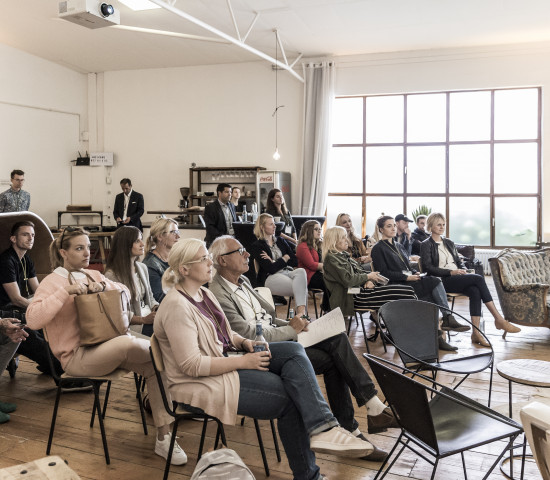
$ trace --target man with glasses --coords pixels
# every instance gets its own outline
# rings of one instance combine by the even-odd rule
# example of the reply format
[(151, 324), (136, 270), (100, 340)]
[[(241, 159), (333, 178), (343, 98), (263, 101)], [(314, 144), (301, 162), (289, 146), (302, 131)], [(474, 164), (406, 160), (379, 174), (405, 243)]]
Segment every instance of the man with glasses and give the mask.
[(236, 215), (235, 206), (230, 202), (232, 190), (231, 184), (222, 183), (217, 186), (217, 199), (209, 203), (205, 206), (204, 218), (206, 227), (206, 234), (205, 241), (208, 248), (216, 238), (225, 235), (234, 235), (232, 224), (237, 220)]
[(11, 187), (0, 194), (0, 212), (9, 212), (28, 211), (30, 207), (30, 193), (26, 191), (22, 190), (23, 185), (25, 180), (23, 171), (16, 169), (11, 172)]
[(124, 226), (134, 226), (143, 232), (141, 217), (144, 213), (144, 200), (143, 195), (133, 190), (131, 180), (128, 178), (123, 178), (120, 182), (122, 192), (116, 196), (113, 211), (113, 216), (116, 220), (117, 224), (117, 228)]
[[(264, 336), (268, 342), (285, 341), (296, 341), (298, 333), (307, 329), (308, 320), (296, 317), (288, 320), (277, 319), (275, 309), (259, 295), (243, 275), (249, 268), (249, 254), (236, 239), (230, 236), (221, 236), (214, 241), (210, 249), (217, 272), (209, 287), (219, 302), (233, 330), (245, 338), (254, 339), (256, 320), (261, 319)], [(316, 374), (323, 374), (329, 404), (340, 425), (357, 436), (365, 439), (358, 427), (350, 394), (350, 389), (360, 406), (366, 405), (367, 409), (369, 433), (378, 433), (398, 426), (390, 410), (377, 398), (377, 392), (371, 379), (354, 353), (346, 335), (342, 333), (305, 349)], [(371, 461), (382, 461), (387, 457), (387, 453), (375, 447), (374, 452), (364, 459)]]

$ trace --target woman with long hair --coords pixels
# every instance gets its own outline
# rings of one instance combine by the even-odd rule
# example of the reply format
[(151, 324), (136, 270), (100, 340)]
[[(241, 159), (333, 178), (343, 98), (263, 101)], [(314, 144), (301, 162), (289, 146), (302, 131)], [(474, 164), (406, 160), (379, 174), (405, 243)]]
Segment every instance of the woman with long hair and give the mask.
[[(460, 324), (449, 312), (446, 292), (440, 279), (436, 277), (423, 276), (410, 265), (407, 252), (401, 244), (394, 240), (397, 234), (396, 222), (392, 216), (380, 216), (376, 224), (383, 238), (372, 248), (372, 255), (374, 268), (378, 269), (380, 273), (389, 279), (391, 284), (411, 285), (419, 299), (431, 302), (440, 306), (443, 317), (443, 324), (448, 330), (463, 331), (470, 330), (469, 326)], [(439, 349), (452, 351), (458, 348), (446, 343), (443, 334), (440, 330), (439, 341)]]
[[(420, 247), (421, 259), (423, 268), (428, 274), (441, 278), (446, 291), (454, 293), (461, 293), (469, 297), (469, 306), (472, 323), (479, 328), (481, 315), (482, 301), (487, 307), (495, 321), (495, 327), (507, 333), (516, 333), (522, 330), (506, 321), (496, 307), (483, 276), (468, 272), (459, 256), (454, 243), (449, 239), (444, 237), (446, 224), (446, 220), (443, 214), (435, 212), (429, 215), (427, 221), (427, 231), (432, 235), (422, 242)], [(472, 343), (484, 346), (489, 346), (484, 338), (475, 329), (472, 335)]]
[(143, 262), (148, 268), (149, 278), (151, 287), (155, 300), (160, 303), (165, 295), (162, 289), (162, 277), (165, 271), (168, 267), (168, 256), (172, 247), (180, 238), (180, 234), (177, 222), (169, 218), (158, 218), (152, 223), (149, 236), (146, 243), (145, 250), (146, 254)]
[[(50, 247), (50, 256), (53, 272), (42, 280), (26, 313), (27, 324), (33, 329), (46, 328), (52, 352), (59, 359), (65, 372), (74, 377), (104, 376), (119, 368), (135, 372), (145, 377), (149, 395), (153, 418), (158, 433), (155, 448), (155, 454), (167, 458), (171, 438), (170, 429), (172, 418), (165, 410), (149, 352), (149, 341), (126, 333), (94, 346), (81, 346), (78, 317), (74, 299), (78, 295), (109, 290), (128, 290), (124, 285), (111, 281), (96, 270), (88, 270), (90, 255), (90, 241), (87, 232), (80, 227), (67, 227), (58, 238), (53, 241)], [(172, 464), (181, 465), (187, 462), (187, 457), (182, 449), (176, 444), (172, 458)], [(69, 280), (70, 275), (74, 281)]]
[[(364, 270), (358, 262), (351, 257), (348, 251), (348, 234), (343, 227), (336, 226), (328, 229), (325, 233), (323, 244), (323, 266), (325, 283), (330, 293), (330, 304), (333, 309), (339, 307), (346, 316), (353, 315), (356, 309), (369, 309), (376, 310), (389, 301), (403, 299), (417, 299), (412, 287), (401, 285), (384, 285), (385, 280), (378, 272), (374, 271), (369, 273)], [(348, 288), (359, 288), (360, 292), (352, 295), (348, 294)]]
[(133, 325), (132, 330), (136, 331), (150, 337), (154, 331), (152, 326), (159, 303), (154, 298), (149, 281), (148, 267), (137, 261), (144, 252), (144, 244), (141, 231), (137, 228), (132, 226), (125, 226), (118, 229), (113, 236), (110, 250), (106, 265), (106, 277), (127, 287), (130, 293), (130, 313)]
[(298, 262), (296, 255), (288, 243), (280, 236), (276, 236), (276, 227), (272, 215), (265, 213), (259, 216), (254, 227), (254, 233), (257, 239), (251, 246), (251, 255), (258, 266), (258, 273), (257, 278), (259, 285), (268, 287), (273, 295), (288, 296), (294, 296), (296, 307), (296, 315), (300, 316), (306, 313), (307, 297), (307, 276), (304, 268), (297, 268)]
[(280, 217), (282, 222), (285, 224), (284, 229), (281, 235), (284, 239), (295, 245), (297, 244), (296, 235), (296, 229), (291, 215), (286, 206), (283, 194), (280, 189), (273, 189), (269, 191), (266, 202), (266, 212), (274, 217)]
[(309, 289), (317, 289), (323, 291), (323, 297), (321, 307), (324, 312), (330, 311), (329, 294), (323, 279), (322, 246), (322, 229), (320, 224), (315, 220), (308, 220), (302, 226), (300, 233), (299, 242), (296, 251), (296, 256), (298, 260), (298, 267), (302, 268), (306, 271), (308, 286)]
[(336, 219), (336, 226), (342, 227), (346, 230), (348, 247), (347, 250), (351, 257), (361, 264), (366, 264), (371, 262), (371, 257), (370, 250), (365, 247), (361, 239), (356, 235), (350, 215), (346, 213), (340, 213)]
[(296, 342), (276, 342), (269, 344), (246, 339), (233, 331), (220, 305), (213, 294), (202, 286), (212, 280), (213, 264), (212, 257), (201, 240), (189, 238), (180, 241), (172, 249), (169, 256), (169, 269), (164, 273), (163, 284), (168, 293), (160, 306), (155, 320), (154, 331), (163, 355), (168, 386), (174, 400), (203, 410), (226, 424), (234, 425), (239, 414), (261, 419), (278, 419), (278, 430), (295, 480), (319, 480), (323, 478), (316, 463), (313, 451), (359, 457), (369, 454), (374, 449), (370, 443), (355, 437), (340, 426), (327, 405), (320, 390), (311, 364), (302, 346)]

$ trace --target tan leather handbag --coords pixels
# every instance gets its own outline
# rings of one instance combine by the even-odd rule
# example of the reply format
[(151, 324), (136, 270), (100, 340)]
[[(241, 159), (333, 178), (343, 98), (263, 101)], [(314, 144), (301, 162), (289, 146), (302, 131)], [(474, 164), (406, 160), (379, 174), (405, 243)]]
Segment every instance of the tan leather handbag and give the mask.
[[(116, 337), (127, 333), (129, 326), (129, 300), (125, 290), (109, 290), (107, 291), (77, 295), (74, 300), (76, 308), (80, 330), (80, 346), (91, 346), (99, 344)], [(69, 279), (70, 284), (76, 283), (71, 273)], [(93, 278), (85, 272), (80, 273), (85, 273), (91, 282), (96, 282)]]

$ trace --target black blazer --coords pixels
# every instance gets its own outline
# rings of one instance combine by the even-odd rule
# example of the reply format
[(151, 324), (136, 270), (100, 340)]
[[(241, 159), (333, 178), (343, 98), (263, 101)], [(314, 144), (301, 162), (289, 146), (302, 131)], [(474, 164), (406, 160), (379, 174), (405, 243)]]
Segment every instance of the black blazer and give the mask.
[[(143, 230), (141, 221), (141, 217), (144, 213), (144, 199), (142, 194), (132, 190), (130, 197), (127, 211), (127, 215), (130, 219), (129, 223), (117, 225), (120, 227), (125, 225), (138, 227), (142, 232)], [(124, 210), (124, 193), (121, 193), (116, 196), (113, 212), (113, 218), (123, 218)]]
[[(439, 268), (439, 256), (437, 243), (430, 237), (421, 243), (421, 251), (420, 251), (423, 270), (430, 275), (441, 277), (450, 276), (452, 271), (448, 269)], [(454, 243), (449, 239), (443, 237), (443, 243), (452, 256), (455, 263), (459, 269), (465, 268), (463, 263), (459, 256)]]
[[(382, 239), (374, 245), (371, 252), (374, 271), (379, 271), (380, 274), (388, 278), (392, 283), (405, 283), (407, 279), (407, 275), (403, 273), (403, 270), (408, 270), (415, 274), (417, 271), (411, 267), (408, 258), (408, 254), (404, 247), (394, 239), (391, 245)], [(400, 255), (395, 252), (396, 247), (399, 251)]]
[(257, 261), (259, 265), (259, 270), (257, 278), (259, 286), (264, 286), (266, 278), (270, 275), (278, 272), (288, 266), (291, 267), (298, 267), (298, 262), (297, 257), (287, 241), (280, 237), (276, 237), (276, 244), (282, 252), (282, 255), (288, 255), (291, 257), (287, 263), (283, 258), (280, 258), (274, 262), (270, 260), (261, 257), (261, 252), (266, 252), (269, 257), (273, 259), (271, 249), (265, 240), (258, 240), (251, 245), (251, 255), (255, 261)]
[[(204, 219), (206, 226), (206, 235), (205, 240), (207, 249), (217, 237), (228, 234), (225, 218), (222, 208), (218, 199), (205, 205)], [(228, 204), (231, 214), (233, 222), (237, 221), (235, 207), (230, 201)]]

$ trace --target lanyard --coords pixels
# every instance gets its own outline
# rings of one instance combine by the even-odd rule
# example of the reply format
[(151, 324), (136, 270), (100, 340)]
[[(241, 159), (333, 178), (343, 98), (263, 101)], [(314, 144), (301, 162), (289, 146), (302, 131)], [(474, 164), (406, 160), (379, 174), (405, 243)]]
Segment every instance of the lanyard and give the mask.
[(409, 267), (405, 261), (398, 248), (397, 248), (394, 244), (393, 249), (391, 245), (388, 241), (382, 241), (382, 243), (388, 247), (392, 253), (396, 253), (406, 268), (409, 269)]

